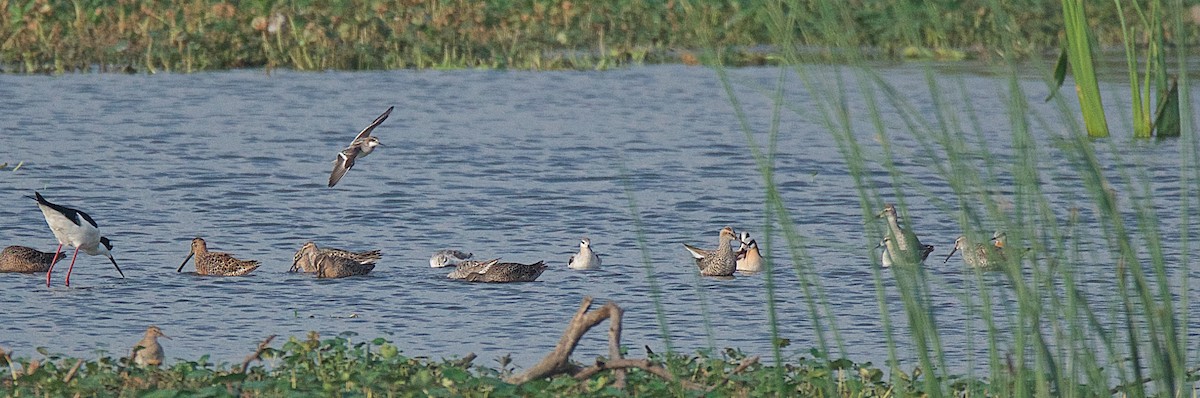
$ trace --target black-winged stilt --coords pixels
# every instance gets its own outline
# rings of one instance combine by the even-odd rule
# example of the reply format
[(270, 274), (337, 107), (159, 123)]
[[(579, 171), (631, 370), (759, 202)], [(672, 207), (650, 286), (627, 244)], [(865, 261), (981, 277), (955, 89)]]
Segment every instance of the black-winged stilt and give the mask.
[(69, 286), (70, 276), (80, 248), (89, 255), (105, 255), (118, 271), (123, 279), (123, 274), (110, 252), (113, 247), (109, 239), (101, 235), (96, 222), (87, 214), (82, 211), (51, 203), (43, 198), (39, 193), (35, 191), (35, 198), (48, 224), (59, 243), (55, 256), (51, 261), (51, 265), (46, 274), (48, 288), (51, 283), (51, 274), (59, 252), (63, 245), (75, 246), (75, 251), (66, 278), (66, 286)]

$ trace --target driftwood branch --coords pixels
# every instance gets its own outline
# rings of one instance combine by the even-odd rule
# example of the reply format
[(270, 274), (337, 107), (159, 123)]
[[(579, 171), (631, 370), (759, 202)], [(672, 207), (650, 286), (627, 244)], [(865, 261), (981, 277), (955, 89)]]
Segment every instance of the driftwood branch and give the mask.
[[(586, 296), (553, 351), (540, 362), (521, 374), (508, 378), (507, 382), (517, 384), (570, 372), (576, 380), (585, 380), (600, 372), (608, 370), (614, 373), (614, 387), (622, 389), (626, 386), (626, 370), (632, 368), (640, 369), (671, 382), (678, 383), (687, 389), (705, 391), (715, 388), (678, 378), (665, 368), (655, 364), (648, 359), (625, 359), (620, 352), (623, 310), (611, 301), (595, 311), (589, 312), (593, 299)], [(570, 363), (570, 356), (584, 334), (607, 318), (609, 322), (609, 359), (599, 360), (594, 365), (581, 369)], [(727, 382), (731, 375), (739, 373), (758, 361), (757, 356), (746, 360), (721, 383)]]
[(78, 359), (74, 366), (73, 366), (65, 376), (63, 380), (63, 384), (68, 384), (75, 375), (82, 365), (83, 365), (84, 361), (83, 359)]
[(254, 353), (247, 357), (241, 365), (240, 369), (240, 373), (246, 373), (251, 362), (258, 360), (261, 360), (261, 356), (263, 352), (267, 349), (270, 343), (277, 335), (271, 335), (261, 342), (258, 347)]
[[(609, 360), (619, 360), (623, 359), (620, 347), (620, 337), (622, 329), (622, 322), (623, 310), (611, 302), (604, 307), (612, 306), (609, 312)], [(626, 372), (624, 368), (614, 370), (614, 381), (613, 386), (618, 389), (624, 389), (626, 386)]]
[(752, 356), (754, 357), (744, 358), (743, 361), (733, 371), (725, 375), (725, 376), (721, 382), (709, 388), (710, 391), (715, 388), (722, 385), (726, 384), (730, 379), (733, 376), (741, 373), (751, 366), (759, 362), (760, 358), (759, 356)]
[(14, 385), (19, 375), (9, 353), (2, 348), (0, 348), (0, 358), (4, 359), (5, 362), (10, 370), (11, 375)]
[[(585, 297), (576, 313), (553, 351), (540, 362), (521, 374), (511, 377), (505, 381), (514, 384), (521, 384), (536, 379), (572, 372), (576, 367), (570, 364), (570, 356), (584, 334), (596, 325), (607, 319), (614, 323), (616, 327), (610, 327), (610, 339), (615, 334), (619, 336), (620, 330), (619, 324), (621, 309), (614, 303), (610, 302), (593, 312), (588, 312), (593, 300), (591, 297)], [(619, 346), (614, 348), (610, 345), (610, 352), (617, 352), (619, 358)]]
[(655, 365), (648, 359), (615, 359), (604, 362), (598, 361), (595, 365), (585, 368), (573, 376), (578, 380), (585, 380), (604, 370), (612, 370), (617, 371), (632, 368), (640, 369), (672, 382), (677, 382), (686, 388), (694, 390), (709, 390), (705, 386), (686, 380), (679, 379), (672, 374), (666, 369), (660, 366)]

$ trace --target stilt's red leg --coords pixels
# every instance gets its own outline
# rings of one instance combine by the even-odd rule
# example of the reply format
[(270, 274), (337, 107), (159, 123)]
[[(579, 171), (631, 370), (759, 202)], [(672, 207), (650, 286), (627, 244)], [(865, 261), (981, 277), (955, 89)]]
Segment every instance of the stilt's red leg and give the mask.
[(77, 257), (79, 249), (80, 248), (76, 247), (72, 260), (72, 262), (68, 270), (68, 273), (66, 277), (66, 281), (65, 284), (69, 287), (71, 273), (73, 269), (73, 266)]
[(51, 273), (56, 262), (62, 246), (61, 242), (58, 247), (55, 251), (55, 255), (47, 272), (46, 277), (47, 287), (51, 287)]

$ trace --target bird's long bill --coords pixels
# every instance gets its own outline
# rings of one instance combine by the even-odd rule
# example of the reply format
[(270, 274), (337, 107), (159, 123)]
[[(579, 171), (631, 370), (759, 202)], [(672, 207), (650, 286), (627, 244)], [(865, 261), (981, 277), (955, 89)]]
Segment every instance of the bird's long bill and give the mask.
[(107, 256), (110, 260), (122, 278), (125, 278), (122, 272), (114, 258), (111, 256)]
[(944, 263), (947, 263), (950, 258), (955, 254), (958, 249), (958, 245), (956, 245), (952, 250), (949, 255), (945, 258)]
[(298, 266), (299, 258), (296, 258), (293, 263), (291, 267), (289, 268), (288, 272), (297, 272), (298, 270)]
[(181, 264), (177, 270), (177, 272), (181, 272), (183, 267), (185, 266), (190, 259), (194, 256), (194, 252), (191, 252), (185, 259), (182, 264)]

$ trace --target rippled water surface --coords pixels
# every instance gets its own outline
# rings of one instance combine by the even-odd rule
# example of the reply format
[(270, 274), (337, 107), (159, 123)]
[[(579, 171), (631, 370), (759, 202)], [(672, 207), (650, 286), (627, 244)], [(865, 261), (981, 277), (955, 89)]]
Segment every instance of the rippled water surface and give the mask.
[[(5, 303), (0, 311), (0, 346), (31, 356), (37, 346), (73, 356), (126, 353), (150, 323), (174, 338), (163, 342), (169, 359), (212, 354), (215, 361), (239, 362), (265, 335), (300, 336), (311, 330), (327, 335), (354, 331), (356, 341), (386, 336), (410, 356), (453, 357), (473, 352), (488, 360), (511, 353), (518, 366), (529, 366), (551, 349), (583, 296), (615, 301), (626, 309), (623, 342), (639, 353), (643, 344), (659, 351), (667, 345), (655, 311), (655, 277), (671, 346), (681, 350), (734, 347), (763, 356), (771, 352), (764, 275), (741, 275), (729, 281), (700, 277), (682, 242), (711, 248), (723, 225), (749, 231), (763, 244), (764, 191), (745, 137), (714, 72), (680, 65), (599, 72), (415, 71), (310, 73), (240, 71), (183, 75), (70, 75), (57, 77), (0, 75), (0, 162), (25, 163), (18, 171), (0, 170), (0, 245), (22, 244), (49, 251), (57, 244), (30, 196), (35, 189), (52, 201), (89, 212), (116, 246), (114, 254), (128, 278), (121, 280), (103, 257), (80, 256), (69, 289), (61, 286), (67, 262), (60, 262), (53, 289), (46, 289), (42, 275), (0, 274)], [(784, 94), (799, 111), (782, 118), (776, 181), (803, 238), (851, 359), (882, 362), (886, 357), (863, 209), (833, 137), (822, 126), (813, 96), (797, 80)], [(941, 263), (959, 232), (951, 189), (935, 170), (941, 159), (930, 158), (893, 110), (884, 110), (896, 163), (903, 172), (914, 229), (938, 248), (928, 263), (938, 293), (933, 299), (955, 367), (983, 353), (981, 324), (961, 302), (974, 294), (959, 259)], [(446, 247), (519, 262), (545, 261), (551, 266), (536, 283), (482, 285), (446, 280), (447, 269), (430, 269), (428, 255)], [(1013, 160), (1004, 79), (953, 72), (944, 76), (948, 88), (966, 87), (986, 131), (979, 132), (993, 147), (1002, 168)], [(778, 246), (773, 249), (779, 334), (793, 342), (784, 353), (803, 356), (815, 343), (811, 316), (789, 254)], [(384, 258), (370, 276), (327, 281), (288, 272), (294, 252), (308, 239), (328, 247), (383, 250)], [(1105, 164), (1142, 166), (1164, 198), (1178, 197), (1179, 141), (1137, 142), (1123, 137), (1095, 142), (1103, 154), (1112, 143), (1123, 147), (1121, 158), (1103, 156)], [(221, 278), (175, 272), (196, 235), (208, 240), (210, 249), (263, 262), (249, 277)], [(1058, 199), (1055, 210), (1062, 218), (1078, 207), (1085, 227), (1099, 225), (1080, 180), (1045, 147), (1045, 191)], [(386, 145), (356, 165), (335, 189), (325, 188), (334, 155), (365, 125), (392, 104), (397, 110), (374, 134)], [(776, 69), (741, 69), (732, 73), (752, 127), (761, 132), (770, 127), (771, 103), (763, 90), (779, 76)], [(884, 152), (858, 93), (850, 92), (848, 104), (871, 168), (867, 177), (889, 196), (892, 180), (878, 162)], [(879, 72), (930, 119), (934, 108), (921, 68), (889, 67)], [(1049, 127), (1034, 133), (1048, 143), (1060, 126), (1039, 79), (1024, 81), (1030, 101)], [(602, 270), (568, 271), (565, 263), (585, 235), (604, 259)], [(1080, 265), (1088, 292), (1111, 290), (1111, 263)], [(1177, 203), (1164, 199), (1160, 210), (1168, 242), (1180, 231)], [(586, 361), (604, 351), (604, 333), (592, 333), (574, 357)], [(905, 323), (888, 274), (882, 282), (894, 323)], [(635, 210), (649, 251), (639, 250)], [(819, 78), (832, 77), (836, 69), (814, 69)], [(1127, 93), (1127, 87), (1105, 86), (1110, 93)], [(1180, 252), (1165, 253), (1177, 268)]]

